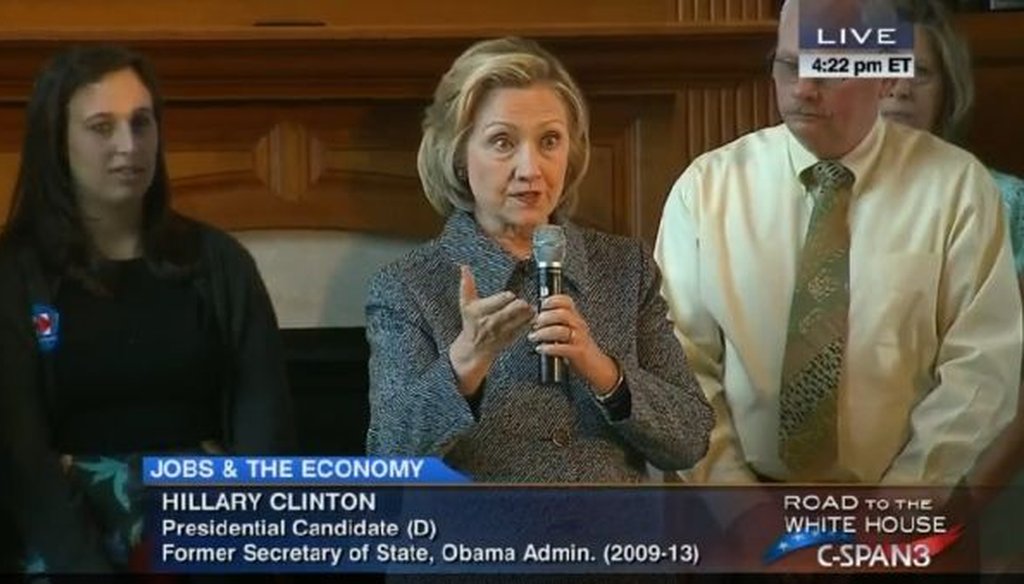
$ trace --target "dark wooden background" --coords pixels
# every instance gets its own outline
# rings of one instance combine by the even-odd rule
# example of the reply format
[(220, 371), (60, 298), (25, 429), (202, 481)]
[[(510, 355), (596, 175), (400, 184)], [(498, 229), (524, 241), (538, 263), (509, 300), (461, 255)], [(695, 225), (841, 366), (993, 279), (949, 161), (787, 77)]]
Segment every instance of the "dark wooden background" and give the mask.
[[(192, 0), (185, 11), (179, 0), (107, 0), (101, 4), (53, 0), (7, 0), (0, 7), (0, 219), (5, 215), (23, 133), (23, 111), (34, 73), (49, 55), (72, 42), (118, 41), (144, 51), (155, 62), (168, 101), (165, 134), (177, 208), (228, 229), (283, 228), (339, 229), (424, 237), (436, 232), (440, 223), (421, 196), (414, 168), (421, 112), (437, 80), (455, 56), (477, 39), (510, 34), (534, 37), (563, 59), (584, 88), (593, 110), (593, 157), (578, 215), (582, 222), (606, 230), (653, 240), (667, 188), (695, 155), (778, 120), (764, 58), (774, 41), (776, 0), (496, 0), (474, 3), (452, 0), (348, 3), (331, 0)], [(986, 163), (1024, 175), (1024, 13), (963, 15), (959, 22), (971, 41), (977, 64), (978, 104), (971, 146)]]

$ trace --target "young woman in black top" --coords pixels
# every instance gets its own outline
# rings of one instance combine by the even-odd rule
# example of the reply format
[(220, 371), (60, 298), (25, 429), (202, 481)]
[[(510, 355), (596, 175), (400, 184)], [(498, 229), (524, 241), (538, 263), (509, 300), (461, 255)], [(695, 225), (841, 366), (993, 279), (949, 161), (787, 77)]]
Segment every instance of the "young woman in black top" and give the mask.
[(174, 213), (169, 206), (169, 183), (161, 140), (162, 103), (152, 71), (142, 56), (116, 46), (75, 47), (56, 56), (37, 77), (29, 103), (21, 162), (8, 221), (0, 242), (0, 442), (2, 491), (25, 546), (25, 569), (31, 572), (81, 572), (142, 567), (142, 493), (138, 463), (143, 452), (189, 452), (280, 453), (292, 442), (291, 411), (276, 320), (262, 281), (249, 254), (227, 234)]

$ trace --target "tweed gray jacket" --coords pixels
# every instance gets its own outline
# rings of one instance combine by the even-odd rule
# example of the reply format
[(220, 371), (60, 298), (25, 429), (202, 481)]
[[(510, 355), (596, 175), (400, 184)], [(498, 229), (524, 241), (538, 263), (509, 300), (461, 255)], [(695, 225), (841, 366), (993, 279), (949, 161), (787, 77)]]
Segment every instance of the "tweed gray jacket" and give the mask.
[(532, 261), (516, 261), (480, 230), (472, 215), (458, 210), (449, 218), (440, 236), (380, 271), (371, 282), (367, 307), (367, 334), (371, 352), (369, 368), (371, 419), (367, 437), (368, 452), (379, 455), (442, 455), (449, 463), (478, 480), (504, 482), (631, 482), (643, 479), (647, 461), (666, 471), (691, 467), (705, 454), (714, 416), (690, 369), (667, 316), (668, 307), (660, 295), (660, 277), (649, 253), (640, 242), (566, 224), (567, 254), (564, 266), (565, 293), (571, 296), (600, 348), (621, 363), (631, 402), (628, 417), (615, 421), (580, 376), (572, 376), (564, 387), (538, 384), (538, 356), (525, 335), (499, 355), (486, 377), (476, 410), (459, 393), (447, 350), (461, 330), (459, 303), (460, 264), (471, 266), (481, 298), (507, 289), (535, 306), (537, 301), (536, 269)]

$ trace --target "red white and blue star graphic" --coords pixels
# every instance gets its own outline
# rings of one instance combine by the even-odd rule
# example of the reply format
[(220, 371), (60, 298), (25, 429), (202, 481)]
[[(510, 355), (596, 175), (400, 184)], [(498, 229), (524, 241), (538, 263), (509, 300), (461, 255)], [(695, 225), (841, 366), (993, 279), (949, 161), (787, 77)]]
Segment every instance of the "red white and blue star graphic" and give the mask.
[[(764, 552), (763, 561), (765, 565), (771, 564), (798, 550), (826, 544), (835, 544), (856, 543), (855, 534), (833, 531), (803, 530), (784, 533)], [(959, 540), (963, 532), (963, 525), (956, 525), (947, 532), (919, 538), (911, 541), (909, 545), (922, 545), (927, 547), (928, 554), (931, 558), (937, 556), (954, 543)]]
[(853, 543), (855, 539), (853, 534), (837, 531), (804, 530), (785, 533), (771, 546), (764, 553), (763, 560), (765, 564), (771, 564), (785, 556), (798, 550), (824, 544), (831, 544)]

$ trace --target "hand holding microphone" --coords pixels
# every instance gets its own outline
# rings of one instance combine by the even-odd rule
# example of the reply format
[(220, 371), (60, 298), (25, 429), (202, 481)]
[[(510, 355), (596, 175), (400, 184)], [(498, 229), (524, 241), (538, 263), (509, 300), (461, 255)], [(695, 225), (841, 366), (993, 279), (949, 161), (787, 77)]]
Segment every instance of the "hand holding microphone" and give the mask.
[(566, 243), (563, 229), (558, 226), (548, 225), (539, 227), (534, 233), (534, 257), (537, 264), (539, 309), (532, 332), (528, 336), (529, 340), (538, 344), (536, 349), (540, 356), (540, 383), (564, 383), (567, 379), (566, 363), (578, 374), (586, 379), (599, 396), (614, 389), (619, 379), (619, 371), (617, 363), (600, 349), (591, 336), (589, 327), (579, 312), (572, 298), (562, 293), (562, 274), (565, 258)]

